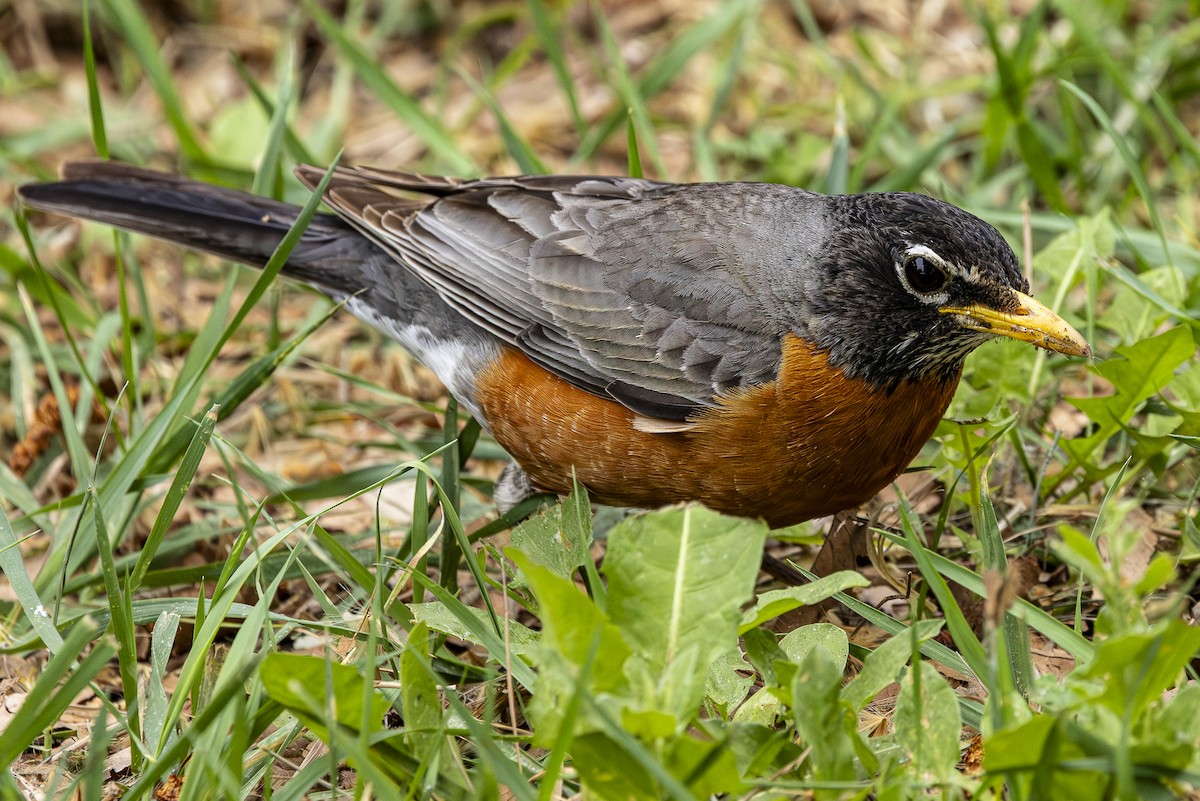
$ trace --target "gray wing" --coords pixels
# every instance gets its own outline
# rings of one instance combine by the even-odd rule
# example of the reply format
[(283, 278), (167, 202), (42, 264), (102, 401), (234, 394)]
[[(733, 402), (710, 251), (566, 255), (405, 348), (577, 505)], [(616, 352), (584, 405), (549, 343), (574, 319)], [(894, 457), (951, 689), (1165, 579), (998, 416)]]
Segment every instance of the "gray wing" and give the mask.
[[(761, 266), (749, 262), (755, 249), (745, 243), (759, 234), (748, 221), (740, 193), (753, 192), (753, 185), (676, 185), (629, 178), (547, 176), (459, 181), (363, 168), (338, 169), (326, 197), (328, 205), (423, 278), (459, 313), (573, 384), (598, 395), (610, 396), (642, 415), (680, 421), (732, 388), (770, 381), (777, 376), (783, 331), (764, 310)], [(321, 179), (321, 169), (301, 167), (297, 173), (311, 187)], [(412, 192), (434, 196), (413, 201)]]

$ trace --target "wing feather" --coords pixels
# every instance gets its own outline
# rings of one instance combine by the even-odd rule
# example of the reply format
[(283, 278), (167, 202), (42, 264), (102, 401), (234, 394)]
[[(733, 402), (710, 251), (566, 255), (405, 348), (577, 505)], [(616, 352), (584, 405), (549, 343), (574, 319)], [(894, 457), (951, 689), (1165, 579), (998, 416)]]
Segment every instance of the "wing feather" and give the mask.
[[(449, 305), (476, 324), (526, 353), (532, 360), (586, 391), (612, 397), (636, 412), (647, 430), (676, 431), (686, 428), (682, 422), (729, 389), (773, 380), (777, 374), (783, 333), (765, 311), (762, 288), (756, 285), (749, 232), (734, 198), (709, 185), (673, 185), (632, 178), (537, 176), (462, 181), (366, 168), (338, 168), (325, 199), (334, 210), (434, 288)], [(312, 187), (324, 171), (302, 166), (297, 174)]]

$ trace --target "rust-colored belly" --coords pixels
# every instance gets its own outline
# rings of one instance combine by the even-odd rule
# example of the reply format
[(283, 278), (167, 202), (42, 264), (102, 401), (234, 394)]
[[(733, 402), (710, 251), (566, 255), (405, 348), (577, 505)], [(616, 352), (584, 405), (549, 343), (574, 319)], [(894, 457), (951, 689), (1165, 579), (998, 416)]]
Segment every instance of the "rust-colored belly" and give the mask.
[(877, 391), (829, 366), (826, 356), (794, 337), (786, 338), (779, 380), (721, 398), (719, 406), (700, 415), (689, 432), (651, 433), (634, 429), (634, 413), (616, 402), (594, 396), (543, 370), (518, 351), (508, 349), (476, 378), (476, 400), (494, 437), (522, 466), (540, 488), (564, 493), (570, 490), (572, 468), (597, 502), (649, 508), (691, 499), (728, 514), (763, 518), (775, 528), (858, 506), (892, 481), (914, 458), (935, 429), (952, 396), (957, 381), (907, 382), (889, 393)]

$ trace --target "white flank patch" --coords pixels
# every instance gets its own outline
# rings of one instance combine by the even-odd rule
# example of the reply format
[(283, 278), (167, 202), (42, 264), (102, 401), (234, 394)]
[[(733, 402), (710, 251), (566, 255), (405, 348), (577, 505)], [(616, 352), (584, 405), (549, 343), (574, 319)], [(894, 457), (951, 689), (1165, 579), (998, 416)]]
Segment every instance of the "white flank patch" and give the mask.
[(352, 314), (398, 342), (431, 370), (459, 401), (473, 408), (472, 400), (467, 394), (470, 388), (469, 383), (464, 384), (460, 371), (467, 349), (462, 342), (435, 339), (425, 327), (408, 324), (380, 315), (377, 310), (356, 297), (352, 296), (344, 299), (345, 306)]
[[(435, 342), (429, 337), (426, 329), (410, 325), (395, 337), (415, 354), (442, 382), (458, 396), (459, 370), (466, 355), (466, 348), (462, 343), (455, 341), (445, 341)], [(417, 344), (412, 346), (406, 344), (410, 336)]]

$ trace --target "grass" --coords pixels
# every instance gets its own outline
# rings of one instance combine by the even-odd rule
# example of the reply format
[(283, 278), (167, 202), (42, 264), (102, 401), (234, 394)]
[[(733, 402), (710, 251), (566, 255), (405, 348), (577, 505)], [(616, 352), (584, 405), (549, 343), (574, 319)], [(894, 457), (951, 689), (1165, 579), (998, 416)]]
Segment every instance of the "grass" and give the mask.
[(349, 4), (341, 17), (320, 3), (263, 5), (258, 20), (226, 17), (217, 5), (193, 3), (183, 21), (124, 0), (90, 4), (91, 29), (67, 12), (29, 14), (7, 35), (0, 85), (14, 125), (1, 139), (0, 178), (9, 185), (51, 175), (56, 161), (101, 152), (304, 202), (288, 168), (298, 160), (381, 163), (463, 175), (531, 169), (637, 172), (671, 180), (752, 178), (848, 192), (905, 189), (935, 193), (982, 215), (1027, 249), (1036, 293), (1085, 332), (1100, 358), (1087, 366), (1007, 342), (987, 345), (971, 358), (952, 408), (912, 474), (862, 512), (872, 563), (796, 587), (759, 579), (762, 552), (806, 562), (830, 525), (807, 523), (771, 541), (761, 526), (688, 508), (631, 517), (590, 507), (583, 491), (523, 522), (528, 506), (497, 519), (489, 496), (503, 456), (408, 357), (310, 293), (140, 240), (5, 212), (0, 230), (0, 451), (15, 456), (0, 468), (0, 688), (0, 792), (7, 797), (166, 797), (695, 798), (1176, 798), (1200, 788), (1200, 637), (1194, 624), (1200, 377), (1194, 361), (1200, 265), (1195, 184), (1199, 24), (1189, 4), (1039, 3), (1023, 17), (991, 4), (910, 20), (866, 1), (817, 11), (802, 2), (657, 3)]

